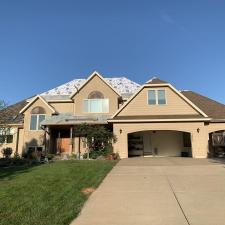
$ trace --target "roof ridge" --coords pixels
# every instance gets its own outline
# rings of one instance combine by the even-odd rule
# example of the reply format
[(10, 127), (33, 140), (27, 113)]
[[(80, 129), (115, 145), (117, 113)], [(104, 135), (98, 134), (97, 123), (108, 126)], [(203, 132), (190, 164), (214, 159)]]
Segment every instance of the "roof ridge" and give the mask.
[(168, 84), (168, 82), (160, 79), (161, 78), (159, 78), (155, 76), (153, 77), (145, 83), (148, 84)]
[(146, 82), (146, 83), (150, 83), (155, 79), (160, 79), (158, 77), (154, 76), (152, 78), (147, 81)]

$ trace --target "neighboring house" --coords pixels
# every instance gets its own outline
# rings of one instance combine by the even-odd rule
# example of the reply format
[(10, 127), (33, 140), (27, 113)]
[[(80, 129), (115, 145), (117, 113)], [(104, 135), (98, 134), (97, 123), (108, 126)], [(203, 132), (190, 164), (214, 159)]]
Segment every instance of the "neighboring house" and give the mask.
[(0, 111), (0, 124), (8, 124), (10, 128), (9, 131), (10, 138), (1, 141), (2, 143), (1, 148), (8, 146), (12, 147), (14, 151), (21, 153), (29, 149), (36, 150), (46, 150), (51, 153), (64, 153), (68, 154), (86, 151), (86, 145), (85, 138), (80, 139), (74, 135), (76, 132), (76, 125), (81, 123), (96, 124), (101, 124), (106, 126), (114, 132), (117, 137), (117, 141), (114, 145), (114, 151), (119, 153), (121, 158), (126, 158), (130, 156), (179, 156), (183, 153), (196, 158), (206, 158), (212, 149), (212, 133), (218, 131), (225, 130), (225, 105), (219, 103), (196, 93), (189, 91), (179, 91), (170, 84), (157, 78), (151, 79), (142, 86), (124, 77), (118, 78), (104, 78), (97, 72), (95, 72), (86, 79), (76, 79), (56, 88), (16, 104)]

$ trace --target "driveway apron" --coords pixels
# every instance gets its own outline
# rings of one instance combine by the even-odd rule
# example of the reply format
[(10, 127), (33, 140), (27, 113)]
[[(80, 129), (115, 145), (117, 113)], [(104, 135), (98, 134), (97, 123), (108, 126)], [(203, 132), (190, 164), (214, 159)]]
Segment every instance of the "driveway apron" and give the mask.
[(90, 197), (84, 206), (78, 218), (73, 221), (71, 225), (186, 225), (190, 224), (197, 225), (225, 225), (225, 166), (224, 161), (220, 160), (181, 158), (178, 157), (174, 158), (134, 158), (121, 160), (107, 176), (99, 187)]

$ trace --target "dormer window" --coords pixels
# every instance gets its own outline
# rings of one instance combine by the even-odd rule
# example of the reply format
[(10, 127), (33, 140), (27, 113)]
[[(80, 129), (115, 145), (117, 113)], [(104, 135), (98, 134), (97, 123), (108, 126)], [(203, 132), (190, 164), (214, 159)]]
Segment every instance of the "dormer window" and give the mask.
[(166, 103), (166, 97), (165, 90), (163, 89), (158, 89), (156, 90), (148, 90), (148, 104), (151, 105), (165, 105)]
[(46, 119), (45, 118), (46, 116), (45, 117), (46, 112), (44, 108), (40, 107), (34, 107), (36, 108), (32, 109), (31, 113), (30, 122), (30, 130), (41, 130), (41, 122)]
[(109, 99), (103, 97), (105, 96), (101, 93), (102, 92), (97, 91), (93, 91), (88, 95), (88, 99), (84, 99), (83, 104), (83, 111), (86, 113), (108, 113), (109, 111)]

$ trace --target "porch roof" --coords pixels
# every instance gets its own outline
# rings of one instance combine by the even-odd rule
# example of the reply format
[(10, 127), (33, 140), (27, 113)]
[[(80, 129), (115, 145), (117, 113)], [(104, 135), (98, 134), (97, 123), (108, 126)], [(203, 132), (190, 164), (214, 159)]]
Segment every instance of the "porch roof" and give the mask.
[(45, 120), (41, 122), (42, 127), (43, 126), (56, 125), (72, 125), (85, 123), (92, 124), (107, 124), (107, 120), (112, 116), (108, 115), (94, 115), (82, 116), (78, 116), (70, 114), (58, 114), (60, 115), (47, 116)]

